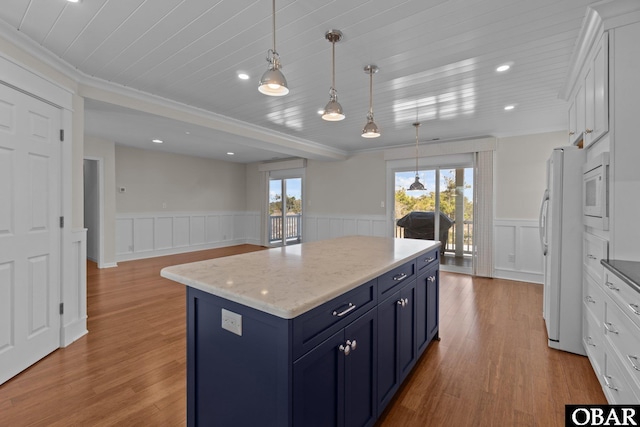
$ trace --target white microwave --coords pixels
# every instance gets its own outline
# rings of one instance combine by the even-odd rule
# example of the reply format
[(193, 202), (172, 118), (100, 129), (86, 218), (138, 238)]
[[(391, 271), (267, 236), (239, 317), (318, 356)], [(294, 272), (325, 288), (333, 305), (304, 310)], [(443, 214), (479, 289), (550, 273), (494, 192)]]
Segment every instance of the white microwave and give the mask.
[(603, 230), (608, 230), (609, 225), (608, 200), (609, 153), (602, 153), (586, 163), (583, 169), (583, 216), (585, 225), (597, 228)]

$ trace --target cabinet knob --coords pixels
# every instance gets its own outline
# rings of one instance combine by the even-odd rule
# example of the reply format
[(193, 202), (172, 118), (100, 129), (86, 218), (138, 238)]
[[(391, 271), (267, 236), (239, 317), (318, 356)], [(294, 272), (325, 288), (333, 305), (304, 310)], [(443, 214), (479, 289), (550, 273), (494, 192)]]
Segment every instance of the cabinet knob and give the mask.
[(356, 350), (357, 346), (357, 344), (356, 340), (350, 341), (352, 340), (347, 340), (346, 342), (347, 346), (350, 346), (351, 350)]
[(405, 307), (409, 302), (408, 298), (402, 298), (396, 302), (398, 303), (396, 304), (403, 306), (401, 307)]
[(585, 133), (587, 134), (591, 134), (593, 131), (593, 129), (591, 129), (587, 128), (586, 130), (585, 128)]
[(343, 351), (346, 357), (347, 356), (350, 354), (351, 350), (351, 346), (347, 344), (348, 345), (341, 345), (340, 344), (339, 349), (342, 353)]

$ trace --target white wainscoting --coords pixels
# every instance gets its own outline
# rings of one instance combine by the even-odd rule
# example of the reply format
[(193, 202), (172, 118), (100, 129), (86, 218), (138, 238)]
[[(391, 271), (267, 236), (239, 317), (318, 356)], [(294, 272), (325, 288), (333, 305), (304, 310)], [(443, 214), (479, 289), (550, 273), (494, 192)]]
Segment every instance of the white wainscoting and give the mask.
[(63, 263), (63, 280), (61, 292), (61, 296), (64, 307), (64, 312), (61, 318), (60, 346), (64, 348), (87, 333), (86, 276), (86, 229), (77, 229), (67, 233), (64, 240), (68, 239), (69, 250), (65, 252), (70, 255)]
[(247, 243), (260, 245), (260, 212), (156, 212), (152, 213), (118, 214), (116, 218), (116, 261), (124, 261), (235, 245)]
[(308, 242), (351, 235), (359, 235), (385, 237), (390, 235), (389, 229), (386, 216), (382, 215), (372, 215), (366, 216), (356, 215), (352, 216), (346, 215), (312, 215), (311, 214), (303, 216), (303, 241)]
[(494, 277), (536, 283), (543, 283), (543, 257), (540, 243), (538, 222), (534, 220), (524, 220), (494, 219)]

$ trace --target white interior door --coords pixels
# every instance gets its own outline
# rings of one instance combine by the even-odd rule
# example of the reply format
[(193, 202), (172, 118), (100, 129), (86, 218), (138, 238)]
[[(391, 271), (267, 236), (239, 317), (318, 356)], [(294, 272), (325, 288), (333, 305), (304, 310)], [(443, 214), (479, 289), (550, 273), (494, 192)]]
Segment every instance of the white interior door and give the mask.
[(35, 98), (0, 84), (0, 384), (4, 382), (59, 347), (60, 339), (60, 266), (61, 236), (58, 219), (60, 214), (60, 150), (61, 110)]

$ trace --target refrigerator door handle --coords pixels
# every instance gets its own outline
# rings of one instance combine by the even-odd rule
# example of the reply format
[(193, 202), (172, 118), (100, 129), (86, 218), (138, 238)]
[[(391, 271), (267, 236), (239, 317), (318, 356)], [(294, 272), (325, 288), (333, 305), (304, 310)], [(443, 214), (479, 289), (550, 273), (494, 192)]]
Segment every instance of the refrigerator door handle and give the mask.
[(546, 240), (547, 234), (546, 230), (547, 222), (547, 214), (549, 198), (549, 192), (547, 188), (544, 193), (540, 209), (539, 224), (540, 239), (543, 252), (543, 255), (546, 256), (548, 249), (548, 241)]

